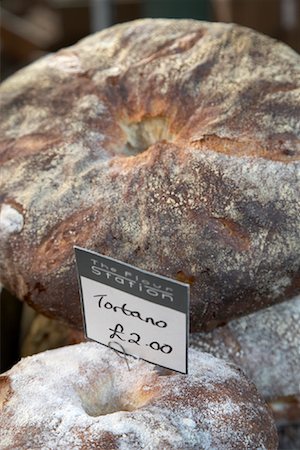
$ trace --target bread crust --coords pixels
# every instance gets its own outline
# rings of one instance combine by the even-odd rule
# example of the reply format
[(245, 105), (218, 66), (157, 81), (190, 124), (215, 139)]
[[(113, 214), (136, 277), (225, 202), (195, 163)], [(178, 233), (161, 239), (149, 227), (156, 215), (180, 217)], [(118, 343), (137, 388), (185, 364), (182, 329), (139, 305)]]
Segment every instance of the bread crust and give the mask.
[(48, 351), (24, 359), (0, 377), (0, 393), (10, 390), (6, 403), (0, 408), (1, 427), (0, 432), (1, 449), (66, 448), (80, 450), (95, 449), (102, 450), (175, 449), (187, 449), (191, 450), (206, 449), (243, 450), (258, 448), (277, 449), (277, 435), (270, 409), (260, 397), (256, 389), (236, 367), (212, 356), (191, 349), (189, 353), (189, 375), (177, 374), (171, 371), (162, 372), (148, 363), (129, 357), (128, 362), (130, 370), (115, 352), (98, 344), (90, 342)]
[(226, 325), (215, 329), (208, 333), (194, 333), (190, 338), (190, 343), (192, 347), (211, 354), (219, 358), (233, 362), (239, 366), (248, 377), (252, 380), (263, 397), (269, 400), (293, 396), (300, 396), (299, 374), (300, 370), (300, 335), (299, 331), (300, 315), (300, 297), (298, 297), (232, 321)]
[(216, 24), (187, 20), (147, 19), (116, 26), (84, 39), (74, 46), (39, 60), (5, 81), (0, 89), (1, 95), (0, 189), (1, 195), (0, 267), (2, 283), (20, 298), (48, 316), (62, 319), (77, 327), (82, 324), (74, 259), (73, 245), (79, 245), (137, 266), (191, 284), (191, 330), (198, 330), (283, 300), (300, 292), (299, 160), (300, 114), (300, 56), (283, 44), (245, 28), (230, 24)]

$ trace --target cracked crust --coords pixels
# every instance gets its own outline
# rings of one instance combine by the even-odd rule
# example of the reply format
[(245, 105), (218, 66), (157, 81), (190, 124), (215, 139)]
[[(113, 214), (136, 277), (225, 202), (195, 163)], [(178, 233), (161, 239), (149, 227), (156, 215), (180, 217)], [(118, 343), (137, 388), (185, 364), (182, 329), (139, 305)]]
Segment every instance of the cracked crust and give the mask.
[(1, 202), (23, 215), (23, 229), (11, 234), (3, 223), (0, 234), (0, 263), (1, 281), (8, 289), (48, 316), (62, 319), (77, 327), (82, 326), (73, 249), (75, 244), (116, 258), (150, 271), (191, 283), (191, 324), (193, 330), (198, 330), (283, 300), (300, 292), (299, 168), (300, 106), (300, 89), (299, 56), (285, 45), (245, 28), (234, 25), (187, 21), (148, 19), (120, 25), (86, 38), (74, 46), (39, 60), (4, 82), (1, 88), (2, 110), (0, 153)]

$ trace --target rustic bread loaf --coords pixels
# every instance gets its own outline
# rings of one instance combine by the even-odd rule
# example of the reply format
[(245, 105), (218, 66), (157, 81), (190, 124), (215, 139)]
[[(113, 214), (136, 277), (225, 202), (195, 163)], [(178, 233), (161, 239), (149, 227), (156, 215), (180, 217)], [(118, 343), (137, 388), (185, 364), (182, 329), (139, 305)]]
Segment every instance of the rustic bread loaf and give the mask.
[(228, 24), (217, 24), (185, 20), (156, 20), (148, 19), (116, 26), (86, 38), (74, 46), (39, 60), (4, 82), (1, 88), (1, 139), (0, 148), (1, 170), (0, 262), (1, 280), (6, 287), (38, 310), (50, 316), (63, 319), (76, 326), (82, 325), (73, 250), (74, 244), (111, 256), (148, 270), (191, 283), (191, 323), (194, 330), (255, 310), (300, 292), (299, 168), (300, 56), (285, 45), (245, 28)]
[(226, 363), (210, 355), (192, 350), (189, 353), (189, 375), (158, 371), (151, 364), (128, 357), (129, 370), (116, 353), (98, 344), (89, 342), (45, 352), (24, 359), (0, 377), (0, 450), (17, 449), (27, 450), (35, 449), (118, 450), (131, 450), (146, 449), (153, 450), (168, 449), (209, 450), (213, 449), (234, 450), (262, 449), (277, 450), (277, 436), (271, 412), (259, 395), (256, 389), (234, 365)]
[(265, 398), (270, 399), (300, 394), (300, 295), (296, 298), (241, 318), (231, 321), (226, 325), (215, 329), (207, 333), (196, 333), (190, 336), (190, 346), (218, 357), (236, 363), (255, 384), (259, 391)]

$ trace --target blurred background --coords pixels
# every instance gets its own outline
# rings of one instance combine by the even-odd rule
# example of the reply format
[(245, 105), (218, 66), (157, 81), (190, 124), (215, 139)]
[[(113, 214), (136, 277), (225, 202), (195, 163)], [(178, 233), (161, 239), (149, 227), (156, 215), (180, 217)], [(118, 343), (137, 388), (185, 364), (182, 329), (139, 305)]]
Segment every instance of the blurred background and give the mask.
[(55, 51), (62, 47), (73, 44), (86, 35), (118, 23), (145, 17), (191, 18), (212, 21), (233, 22), (250, 27), (275, 38), (282, 40), (300, 53), (300, 0), (1, 0), (1, 79), (4, 79), (15, 71), (46, 53)]

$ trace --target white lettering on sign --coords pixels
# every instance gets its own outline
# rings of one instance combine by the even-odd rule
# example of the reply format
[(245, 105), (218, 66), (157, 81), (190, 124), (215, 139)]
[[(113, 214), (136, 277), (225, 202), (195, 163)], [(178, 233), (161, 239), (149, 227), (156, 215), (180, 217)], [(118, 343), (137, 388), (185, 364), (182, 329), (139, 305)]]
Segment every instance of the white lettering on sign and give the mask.
[(170, 287), (166, 287), (165, 290), (162, 290), (162, 286), (154, 284), (150, 287), (150, 282), (147, 280), (141, 279), (137, 276), (133, 277), (132, 273), (128, 271), (124, 271), (124, 275), (117, 274), (115, 267), (109, 267), (101, 263), (98, 267), (96, 259), (91, 261), (96, 265), (91, 266), (92, 273), (96, 275), (103, 278), (112, 279), (117, 283), (121, 285), (126, 285), (130, 287), (138, 286), (140, 292), (144, 291), (151, 296), (155, 297), (159, 297), (173, 301), (173, 291)]

